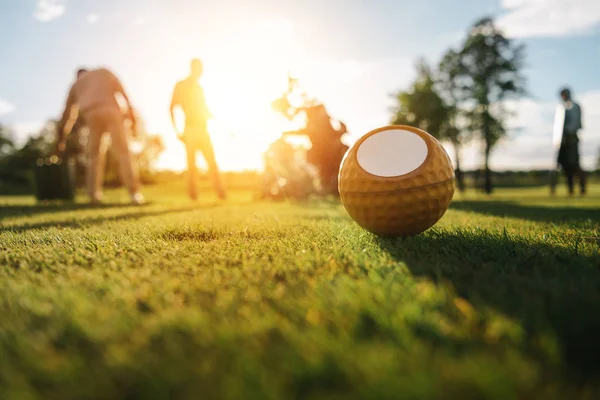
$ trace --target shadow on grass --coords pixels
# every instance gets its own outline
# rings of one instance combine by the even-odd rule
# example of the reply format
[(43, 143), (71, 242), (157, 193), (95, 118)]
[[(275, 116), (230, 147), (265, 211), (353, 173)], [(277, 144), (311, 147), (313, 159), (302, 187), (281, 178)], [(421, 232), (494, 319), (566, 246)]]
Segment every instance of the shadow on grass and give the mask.
[[(19, 233), (36, 229), (59, 228), (84, 228), (92, 225), (101, 224), (107, 222), (114, 221), (135, 220), (147, 217), (151, 217), (196, 210), (217, 207), (219, 204), (208, 204), (200, 206), (196, 205), (184, 207), (160, 210), (152, 211), (144, 211), (144, 207), (139, 208), (138, 211), (107, 216), (98, 216), (87, 218), (71, 218), (65, 221), (53, 221), (29, 224), (27, 223), (8, 227), (0, 228), (0, 233), (5, 232), (14, 232)], [(62, 208), (60, 211), (64, 211)]]
[(590, 208), (564, 207), (549, 207), (526, 205), (522, 205), (512, 201), (464, 201), (452, 202), (451, 209), (463, 211), (468, 211), (491, 216), (502, 217), (510, 217), (523, 219), (532, 221), (556, 223), (570, 223), (585, 222), (589, 220), (600, 225), (600, 209)]
[(309, 208), (313, 209), (318, 208), (336, 208), (342, 204), (340, 198), (335, 196), (329, 196), (325, 197), (316, 197), (305, 201), (301, 201), (294, 203), (303, 208)]
[(302, 219), (318, 222), (334, 222), (334, 223), (351, 221), (350, 217), (346, 215), (311, 215), (307, 216), (303, 216)]
[(60, 202), (52, 202), (45, 204), (21, 205), (16, 204), (0, 205), (0, 218), (27, 216), (33, 216), (39, 214), (55, 212), (65, 212), (83, 210), (97, 210), (130, 207), (132, 205), (128, 203), (105, 203), (96, 205), (88, 203)]
[(405, 239), (378, 239), (380, 246), (396, 259), (405, 263), (413, 275), (427, 277), (438, 283), (450, 282), (458, 294), (467, 299), (476, 307), (489, 306), (519, 321), (531, 339), (536, 332), (551, 331), (556, 335), (567, 369), (579, 378), (588, 378), (600, 372), (600, 256), (579, 253), (575, 245), (572, 249), (556, 247), (546, 243), (530, 242), (518, 237), (511, 237), (505, 234), (491, 234), (484, 231), (476, 232), (439, 232), (431, 231), (424, 235)]

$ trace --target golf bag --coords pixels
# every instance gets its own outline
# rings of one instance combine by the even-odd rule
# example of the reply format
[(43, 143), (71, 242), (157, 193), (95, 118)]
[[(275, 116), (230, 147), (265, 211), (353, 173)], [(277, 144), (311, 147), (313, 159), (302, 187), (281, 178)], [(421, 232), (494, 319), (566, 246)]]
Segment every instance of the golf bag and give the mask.
[(68, 157), (62, 158), (54, 156), (43, 158), (38, 158), (34, 170), (35, 191), (36, 199), (40, 201), (60, 200), (67, 201), (73, 201), (75, 196), (74, 161)]

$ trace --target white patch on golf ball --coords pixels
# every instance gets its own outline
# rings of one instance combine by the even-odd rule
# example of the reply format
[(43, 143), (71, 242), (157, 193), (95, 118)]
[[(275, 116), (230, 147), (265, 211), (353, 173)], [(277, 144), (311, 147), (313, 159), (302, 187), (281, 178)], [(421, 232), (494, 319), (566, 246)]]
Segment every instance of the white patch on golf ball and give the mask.
[(360, 145), (357, 152), (357, 159), (360, 166), (368, 172), (374, 175), (384, 177), (391, 177), (405, 175), (415, 170), (421, 166), (427, 157), (428, 151), (426, 142), (418, 135), (408, 130), (396, 129), (390, 129), (374, 134), (363, 141)]

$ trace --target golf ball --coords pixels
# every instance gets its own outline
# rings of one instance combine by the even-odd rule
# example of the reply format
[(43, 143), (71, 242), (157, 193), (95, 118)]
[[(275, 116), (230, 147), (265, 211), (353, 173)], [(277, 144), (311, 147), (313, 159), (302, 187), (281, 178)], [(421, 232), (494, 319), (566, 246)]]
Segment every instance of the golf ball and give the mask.
[(388, 126), (371, 131), (359, 139), (346, 153), (339, 172), (339, 190), (342, 202), (349, 215), (362, 227), (378, 235), (403, 237), (418, 234), (433, 226), (443, 215), (450, 205), (454, 191), (454, 172), (451, 160), (443, 147), (433, 136), (422, 130), (408, 126)]

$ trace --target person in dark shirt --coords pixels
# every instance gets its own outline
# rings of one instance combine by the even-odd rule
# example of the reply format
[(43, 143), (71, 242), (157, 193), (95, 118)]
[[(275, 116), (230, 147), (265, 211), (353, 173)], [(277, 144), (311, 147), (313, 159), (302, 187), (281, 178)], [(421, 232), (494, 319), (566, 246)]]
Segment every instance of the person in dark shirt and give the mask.
[(569, 194), (573, 196), (574, 190), (575, 177), (578, 177), (580, 186), (580, 194), (584, 195), (586, 191), (586, 180), (585, 174), (580, 165), (579, 142), (578, 132), (582, 127), (582, 114), (581, 107), (571, 99), (571, 91), (567, 88), (560, 90), (560, 96), (563, 102), (564, 110), (564, 122), (562, 135), (557, 162), (562, 167), (567, 179)]

